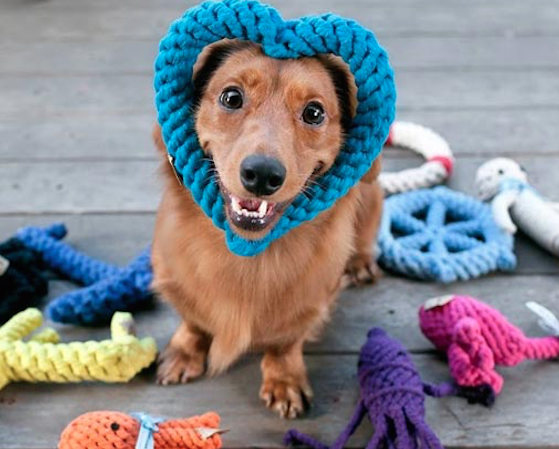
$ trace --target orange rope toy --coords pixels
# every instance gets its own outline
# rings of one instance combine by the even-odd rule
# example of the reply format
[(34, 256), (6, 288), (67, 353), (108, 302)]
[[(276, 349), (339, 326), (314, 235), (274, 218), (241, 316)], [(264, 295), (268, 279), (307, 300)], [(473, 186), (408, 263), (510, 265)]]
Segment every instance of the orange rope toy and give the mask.
[(188, 418), (165, 421), (142, 413), (131, 415), (118, 412), (106, 411), (98, 411), (84, 414), (78, 417), (67, 426), (62, 433), (58, 449), (209, 449), (220, 449), (222, 444), (220, 433), (224, 433), (219, 428), (220, 418), (217, 413), (211, 412), (202, 415)]

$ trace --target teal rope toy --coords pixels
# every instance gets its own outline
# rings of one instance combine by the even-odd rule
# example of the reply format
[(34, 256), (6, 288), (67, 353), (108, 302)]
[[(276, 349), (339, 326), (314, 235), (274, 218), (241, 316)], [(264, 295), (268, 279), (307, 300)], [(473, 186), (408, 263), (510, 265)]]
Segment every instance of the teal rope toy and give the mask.
[(512, 251), (513, 241), (512, 237), (499, 229), (493, 218), (490, 207), (471, 197), (442, 186), (432, 189), (424, 189), (392, 196), (386, 202), (379, 232), (380, 264), (390, 270), (418, 279), (447, 283), (475, 278), (496, 270), (511, 271), (516, 267), (516, 259)]
[[(329, 208), (349, 191), (369, 169), (381, 151), (394, 117), (396, 95), (392, 71), (386, 53), (379, 45), (373, 33), (355, 22), (329, 13), (285, 21), (273, 7), (255, 1), (225, 0), (221, 2), (206, 2), (189, 10), (172, 24), (166, 36), (162, 39), (155, 65), (155, 86), (158, 117), (171, 162), (177, 174), (196, 202), (217, 227), (224, 230), (228, 247), (234, 254), (241, 256), (254, 256), (265, 250), (269, 244), (303, 222), (310, 220)], [(347, 63), (354, 76), (357, 89), (357, 112), (349, 128), (345, 143), (333, 166), (320, 179), (321, 189), (313, 187), (310, 196), (298, 195), (275, 226), (262, 240), (245, 240), (233, 232), (225, 217), (224, 202), (217, 184), (211, 174), (213, 164), (204, 156), (195, 131), (192, 111), (193, 89), (192, 77), (194, 62), (204, 47), (223, 38), (248, 40), (261, 45), (265, 55), (278, 59), (308, 57), (327, 52), (339, 56)]]

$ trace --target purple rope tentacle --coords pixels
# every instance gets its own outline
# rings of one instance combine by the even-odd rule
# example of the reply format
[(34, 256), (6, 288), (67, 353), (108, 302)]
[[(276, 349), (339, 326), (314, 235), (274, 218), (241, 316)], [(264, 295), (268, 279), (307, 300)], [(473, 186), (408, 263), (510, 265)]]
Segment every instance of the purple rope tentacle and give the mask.
[(495, 392), (491, 386), (487, 384), (483, 384), (475, 387), (466, 387), (460, 386), (453, 382), (444, 382), (439, 385), (436, 385), (425, 383), (423, 387), (425, 394), (437, 398), (449, 396), (455, 396), (465, 398), (471, 404), (481, 404), (485, 406), (490, 407), (495, 403)]
[(409, 418), (417, 430), (418, 428), (418, 437), (420, 444), (420, 449), (444, 449), (441, 444), (437, 437), (432, 430), (424, 421), (423, 416), (414, 416)]
[(330, 449), (342, 449), (355, 431), (362, 421), (367, 412), (367, 410), (362, 400), (360, 400), (352, 417), (349, 423), (333, 444)]
[(458, 394), (458, 390), (456, 384), (452, 382), (445, 382), (438, 385), (433, 384), (429, 383), (423, 383), (423, 390), (426, 395), (437, 398), (445, 397)]
[(308, 446), (314, 449), (342, 449), (361, 422), (367, 412), (367, 410), (362, 401), (360, 400), (350, 421), (342, 433), (338, 437), (334, 443), (329, 447), (318, 441), (307, 434), (300, 432), (295, 429), (292, 429), (287, 432), (284, 437), (284, 445), (294, 445), (296, 444)]
[[(342, 449), (367, 412), (374, 427), (374, 433), (366, 449), (443, 449), (441, 443), (425, 421), (425, 393), (440, 397), (456, 393), (456, 388), (451, 385), (436, 386), (423, 383), (408, 353), (400, 343), (390, 338), (383, 330), (376, 328), (369, 331), (367, 341), (361, 350), (358, 365), (358, 374), (360, 385), (361, 399), (350, 422), (330, 449)], [(308, 445), (315, 449), (329, 449), (309, 436), (291, 430), (286, 437), (286, 444), (297, 442)]]
[(287, 446), (296, 445), (301, 445), (315, 449), (329, 449), (329, 447), (320, 442), (309, 435), (301, 432), (295, 429), (289, 429), (284, 436), (283, 440), (283, 444)]
[(367, 445), (365, 449), (378, 449), (381, 445), (383, 439), (388, 430), (387, 427), (386, 419), (380, 418), (375, 422), (373, 422), (374, 428), (374, 433), (372, 438)]

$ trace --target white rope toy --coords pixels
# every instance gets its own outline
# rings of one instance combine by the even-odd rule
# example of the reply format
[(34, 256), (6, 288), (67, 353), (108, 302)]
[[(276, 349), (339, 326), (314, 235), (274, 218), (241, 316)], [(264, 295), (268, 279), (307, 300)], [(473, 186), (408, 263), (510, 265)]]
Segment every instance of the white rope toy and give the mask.
[(392, 173), (381, 173), (379, 177), (380, 185), (387, 196), (412, 190), (431, 187), (442, 183), (447, 180), (453, 171), (454, 159), (447, 141), (432, 130), (423, 126), (408, 122), (395, 121), (392, 125), (385, 145), (402, 147), (417, 153), (426, 159), (425, 163), (419, 167)]
[(508, 158), (496, 158), (485, 163), (479, 167), (476, 177), (476, 187), (480, 198), (485, 201), (492, 201), (493, 214), (496, 222), (505, 231), (514, 235), (517, 231), (517, 226), (540, 245), (555, 255), (559, 257), (559, 209), (556, 204), (547, 201), (529, 184), (526, 173), (518, 163)]

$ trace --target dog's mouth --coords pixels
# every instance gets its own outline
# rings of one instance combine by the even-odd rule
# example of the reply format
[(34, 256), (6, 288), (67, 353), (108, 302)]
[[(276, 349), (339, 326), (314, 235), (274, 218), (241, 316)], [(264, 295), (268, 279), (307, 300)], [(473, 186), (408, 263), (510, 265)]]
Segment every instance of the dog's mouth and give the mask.
[(279, 218), (291, 201), (273, 203), (260, 198), (241, 198), (231, 193), (221, 186), (222, 194), (225, 200), (227, 214), (232, 224), (245, 231), (258, 232), (266, 229)]

